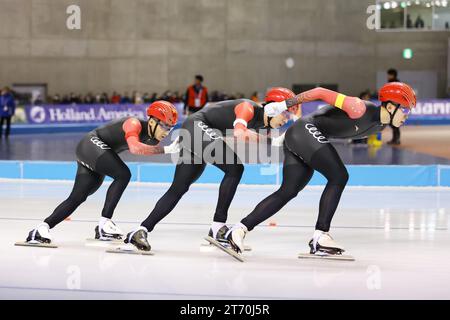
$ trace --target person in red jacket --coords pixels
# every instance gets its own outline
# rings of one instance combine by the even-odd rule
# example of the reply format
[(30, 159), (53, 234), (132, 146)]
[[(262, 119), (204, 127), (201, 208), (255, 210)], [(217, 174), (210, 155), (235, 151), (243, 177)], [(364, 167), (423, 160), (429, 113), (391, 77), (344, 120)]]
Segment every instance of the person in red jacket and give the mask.
[(186, 114), (192, 114), (200, 110), (205, 106), (208, 101), (208, 89), (202, 84), (204, 79), (202, 75), (195, 75), (195, 82), (193, 85), (189, 86), (186, 92), (185, 97), (185, 104), (184, 109)]
[(177, 122), (178, 116), (176, 108), (170, 103), (165, 101), (156, 101), (147, 108), (148, 121), (130, 117), (115, 120), (90, 132), (81, 140), (76, 149), (77, 165), (77, 171), (73, 189), (69, 197), (56, 208), (53, 213), (34, 229), (29, 232), (26, 242), (35, 245), (51, 243), (52, 239), (49, 230), (70, 216), (88, 197), (98, 190), (106, 175), (114, 179), (108, 189), (100, 221), (95, 230), (95, 239), (102, 240), (121, 239), (123, 233), (114, 223), (111, 219), (115, 209), (131, 178), (131, 173), (128, 167), (117, 154), (127, 150), (136, 155), (150, 155), (179, 152), (178, 140), (166, 147), (159, 146), (159, 141), (168, 136), (170, 130)]

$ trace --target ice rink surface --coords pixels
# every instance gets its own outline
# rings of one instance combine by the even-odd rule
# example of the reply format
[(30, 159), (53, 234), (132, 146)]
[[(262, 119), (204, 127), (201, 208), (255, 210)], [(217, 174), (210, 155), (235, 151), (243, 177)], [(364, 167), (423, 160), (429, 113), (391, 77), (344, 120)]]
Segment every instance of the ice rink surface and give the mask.
[[(66, 221), (52, 230), (58, 249), (15, 247), (14, 242), (25, 239), (29, 231), (53, 211), (57, 205), (68, 196), (72, 186), (71, 182), (26, 182), (2, 180), (0, 186), (0, 299), (274, 299), (450, 299), (450, 189), (418, 188), (346, 188), (332, 226), (332, 234), (355, 258), (356, 262), (307, 260), (297, 259), (297, 253), (308, 251), (307, 244), (314, 229), (321, 188), (308, 188), (271, 219), (248, 234), (246, 243), (254, 249), (244, 254), (245, 262), (240, 263), (219, 250), (201, 246), (213, 216), (218, 186), (194, 185), (171, 214), (156, 227), (149, 237), (155, 256), (122, 255), (106, 253), (106, 246), (87, 246), (85, 239), (91, 237), (101, 211), (107, 185), (104, 186), (74, 213), (71, 221)], [(147, 216), (168, 185), (133, 184), (127, 189), (116, 211), (114, 221), (127, 233)], [(257, 203), (272, 192), (276, 187), (240, 186), (230, 211), (229, 222), (234, 223), (250, 212)]]

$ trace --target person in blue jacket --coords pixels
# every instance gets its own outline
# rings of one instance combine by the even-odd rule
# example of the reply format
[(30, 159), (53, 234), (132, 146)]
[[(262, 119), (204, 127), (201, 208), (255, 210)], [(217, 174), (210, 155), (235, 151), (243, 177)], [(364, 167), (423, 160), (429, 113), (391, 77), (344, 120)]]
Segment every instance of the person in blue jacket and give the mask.
[(15, 109), (16, 105), (15, 102), (14, 97), (11, 91), (7, 86), (1, 91), (0, 100), (0, 139), (3, 134), (3, 125), (6, 120), (6, 126), (5, 137), (8, 138), (10, 133), (11, 119), (15, 113)]

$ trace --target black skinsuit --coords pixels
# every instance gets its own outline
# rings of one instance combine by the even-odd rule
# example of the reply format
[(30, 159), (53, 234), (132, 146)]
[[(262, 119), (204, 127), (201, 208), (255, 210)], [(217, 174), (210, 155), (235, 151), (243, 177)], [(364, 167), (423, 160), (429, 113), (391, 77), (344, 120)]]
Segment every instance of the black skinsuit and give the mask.
[(328, 138), (349, 138), (356, 139), (363, 138), (384, 129), (385, 125), (381, 124), (380, 117), (380, 108), (369, 102), (365, 102), (367, 108), (365, 113), (360, 119), (350, 119), (343, 110), (331, 106), (327, 106), (297, 121), (287, 131), (285, 136), (284, 149), (283, 181), (279, 189), (274, 193), (259, 203), (253, 211), (241, 221), (249, 230), (272, 216), (299, 193), (309, 182), (315, 170), (320, 172), (328, 181), (320, 199), (319, 214), (315, 229), (328, 232), (333, 217), (348, 179), (348, 173), (336, 150), (328, 140)]
[[(123, 124), (128, 118), (122, 118), (95, 129), (87, 134), (79, 143), (76, 149), (77, 163), (77, 171), (74, 185), (71, 193), (68, 198), (57, 207), (52, 214), (44, 221), (52, 228), (61, 222), (75, 211), (79, 205), (85, 201), (87, 197), (97, 191), (103, 182), (105, 176), (110, 176), (114, 180), (108, 189), (106, 198), (102, 213), (103, 217), (111, 219), (115, 209), (131, 178), (131, 173), (129, 169), (117, 154), (129, 149), (125, 137), (125, 133), (122, 128)], [(150, 138), (147, 128), (147, 121), (140, 120), (142, 129), (139, 135), (140, 142), (150, 145), (156, 145), (158, 141)]]
[(183, 123), (180, 141), (182, 149), (180, 162), (176, 167), (174, 178), (171, 187), (156, 204), (154, 209), (142, 224), (150, 233), (157, 223), (170, 213), (192, 184), (200, 177), (208, 162), (224, 172), (224, 176), (220, 185), (219, 195), (214, 217), (214, 221), (225, 223), (227, 219), (228, 210), (244, 171), (244, 167), (236, 154), (225, 142), (223, 138), (227, 130), (233, 129), (236, 118), (235, 107), (246, 100), (254, 106), (254, 116), (248, 123), (248, 129), (264, 129), (264, 110), (257, 104), (250, 100), (239, 99), (220, 102), (209, 106), (192, 115)]

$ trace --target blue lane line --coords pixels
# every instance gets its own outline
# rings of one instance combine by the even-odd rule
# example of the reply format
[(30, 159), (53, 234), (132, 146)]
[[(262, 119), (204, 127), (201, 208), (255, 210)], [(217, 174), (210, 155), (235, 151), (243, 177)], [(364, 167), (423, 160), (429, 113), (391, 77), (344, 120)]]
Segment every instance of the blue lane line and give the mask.
[(38, 291), (69, 292), (78, 293), (76, 292), (85, 293), (115, 294), (138, 295), (150, 295), (173, 296), (185, 296), (189, 297), (194, 296), (210, 298), (220, 298), (243, 299), (262, 299), (269, 300), (290, 299), (294, 299), (296, 298), (280, 297), (251, 296), (222, 295), (188, 293), (184, 294), (180, 293), (154, 292), (128, 291), (101, 290), (91, 289), (93, 290), (83, 289), (68, 289), (58, 288), (26, 287), (4, 286), (0, 286), (0, 289), (19, 290), (34, 290)]

